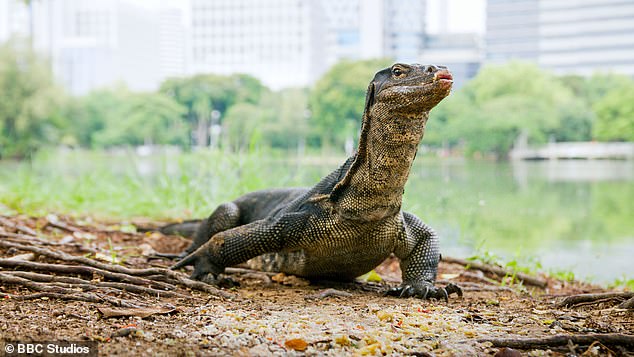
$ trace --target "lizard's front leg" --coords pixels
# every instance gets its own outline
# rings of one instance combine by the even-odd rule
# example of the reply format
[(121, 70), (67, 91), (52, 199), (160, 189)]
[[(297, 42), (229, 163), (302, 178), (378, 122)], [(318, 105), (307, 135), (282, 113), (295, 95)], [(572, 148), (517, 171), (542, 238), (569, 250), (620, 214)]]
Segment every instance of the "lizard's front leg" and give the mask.
[(283, 250), (289, 237), (302, 232), (302, 226), (306, 220), (302, 218), (300, 214), (288, 214), (274, 220), (270, 219), (260, 220), (217, 233), (203, 245), (170, 268), (174, 270), (189, 265), (194, 265), (193, 279), (202, 280), (208, 273), (216, 276), (224, 271), (225, 267), (231, 266), (245, 262), (250, 259), (265, 253), (276, 252)]
[(438, 237), (434, 230), (411, 213), (403, 212), (403, 235), (395, 252), (401, 260), (401, 266), (403, 282), (400, 286), (391, 289), (386, 293), (393, 296), (406, 297), (416, 296), (423, 299), (432, 298), (447, 300), (450, 293), (455, 292), (462, 297), (462, 290), (452, 283), (445, 288), (436, 288), (434, 285), (440, 258)]

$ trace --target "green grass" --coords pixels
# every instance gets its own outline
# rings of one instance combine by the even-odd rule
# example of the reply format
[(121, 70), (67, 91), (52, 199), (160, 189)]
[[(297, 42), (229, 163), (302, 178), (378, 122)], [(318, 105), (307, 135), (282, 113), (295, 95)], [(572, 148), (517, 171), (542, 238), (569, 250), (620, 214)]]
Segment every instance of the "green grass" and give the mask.
[(0, 172), (0, 202), (7, 208), (21, 213), (40, 215), (52, 212), (117, 219), (142, 216), (151, 218), (200, 217), (207, 215), (214, 206), (224, 201), (230, 200), (244, 193), (265, 187), (307, 185), (316, 182), (321, 174), (288, 169), (289, 165), (281, 160), (254, 154), (229, 155), (216, 151), (204, 151), (192, 153), (138, 157), (128, 153), (108, 154), (101, 152), (59, 152), (39, 155), (30, 163), (3, 163)]

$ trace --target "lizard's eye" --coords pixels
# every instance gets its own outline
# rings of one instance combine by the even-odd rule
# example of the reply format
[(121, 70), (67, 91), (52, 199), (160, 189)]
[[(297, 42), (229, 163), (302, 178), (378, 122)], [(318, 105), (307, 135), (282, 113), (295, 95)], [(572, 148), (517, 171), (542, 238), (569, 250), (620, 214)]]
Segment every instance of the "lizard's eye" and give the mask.
[(397, 67), (395, 69), (394, 67), (392, 71), (394, 76), (398, 77), (402, 75), (404, 73), (403, 70)]

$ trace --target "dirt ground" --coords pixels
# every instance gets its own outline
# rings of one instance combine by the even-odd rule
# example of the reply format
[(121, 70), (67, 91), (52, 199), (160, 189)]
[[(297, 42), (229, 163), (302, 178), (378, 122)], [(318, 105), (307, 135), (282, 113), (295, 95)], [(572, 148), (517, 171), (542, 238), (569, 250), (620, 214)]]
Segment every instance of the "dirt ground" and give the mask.
[[(189, 242), (180, 237), (149, 233), (126, 233), (132, 225), (50, 215), (46, 217), (0, 217), (0, 295), (0, 343), (8, 341), (97, 341), (100, 355), (168, 356), (227, 355), (341, 355), (496, 356), (634, 355), (634, 310), (615, 307), (626, 298), (609, 296), (590, 302), (578, 302), (564, 308), (561, 303), (566, 296), (585, 293), (606, 293), (604, 289), (579, 282), (563, 282), (544, 276), (545, 288), (522, 284), (510, 284), (510, 279), (455, 263), (441, 262), (438, 285), (457, 284), (463, 288), (463, 297), (452, 295), (448, 302), (384, 297), (382, 291), (399, 280), (398, 262), (392, 257), (375, 270), (384, 278), (380, 283), (333, 284), (308, 282), (300, 278), (235, 269), (228, 275), (241, 285), (221, 290), (233, 297), (227, 298), (175, 283), (177, 296), (159, 296), (97, 285), (112, 280), (99, 274), (61, 273), (38, 270), (39, 275), (82, 278), (87, 284), (39, 281), (36, 285), (9, 279), (23, 272), (36, 272), (21, 262), (76, 266), (81, 265), (66, 258), (56, 259), (42, 251), (64, 252), (75, 257), (87, 257), (103, 265), (139, 269), (169, 267), (171, 260), (155, 257), (156, 252), (179, 253)], [(99, 299), (92, 301), (75, 301), (72, 296), (88, 292)], [(39, 292), (61, 293), (66, 297), (35, 296)], [(153, 226), (156, 222), (133, 222), (142, 226)]]

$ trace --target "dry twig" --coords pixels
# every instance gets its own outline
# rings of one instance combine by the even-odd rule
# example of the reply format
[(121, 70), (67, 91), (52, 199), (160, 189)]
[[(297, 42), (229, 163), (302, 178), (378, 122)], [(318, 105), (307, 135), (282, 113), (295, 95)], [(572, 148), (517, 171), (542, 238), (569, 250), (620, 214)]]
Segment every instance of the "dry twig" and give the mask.
[(513, 276), (526, 284), (543, 288), (547, 287), (547, 282), (543, 279), (537, 277), (533, 277), (520, 272), (515, 272), (498, 266), (470, 261), (462, 259), (443, 256), (442, 261), (445, 262), (459, 264), (471, 269), (475, 269), (494, 274), (501, 277)]

